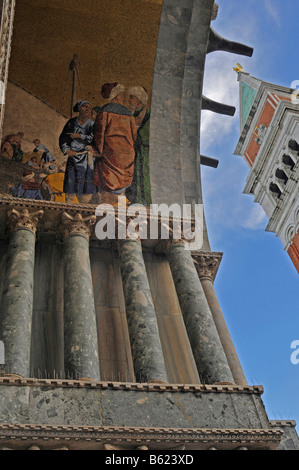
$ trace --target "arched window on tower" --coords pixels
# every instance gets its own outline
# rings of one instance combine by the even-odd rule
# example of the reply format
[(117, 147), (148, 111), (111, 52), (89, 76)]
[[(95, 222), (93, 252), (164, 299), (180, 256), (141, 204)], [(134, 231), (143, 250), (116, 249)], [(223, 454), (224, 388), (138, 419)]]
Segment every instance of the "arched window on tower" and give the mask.
[(284, 184), (286, 184), (288, 180), (288, 178), (287, 174), (284, 172), (285, 171), (279, 168), (277, 168), (275, 174), (276, 177), (282, 181), (283, 181)]
[(287, 155), (289, 154), (284, 154), (282, 157), (282, 161), (285, 165), (289, 166), (292, 171), (295, 165), (295, 163), (291, 156)]
[(269, 186), (270, 191), (276, 196), (277, 196), (279, 199), (281, 195), (282, 193), (282, 192), (277, 184), (273, 182), (271, 182)]
[(299, 153), (299, 145), (296, 140), (292, 139), (290, 139), (288, 143), (288, 145), (289, 149), (294, 151), (295, 152)]

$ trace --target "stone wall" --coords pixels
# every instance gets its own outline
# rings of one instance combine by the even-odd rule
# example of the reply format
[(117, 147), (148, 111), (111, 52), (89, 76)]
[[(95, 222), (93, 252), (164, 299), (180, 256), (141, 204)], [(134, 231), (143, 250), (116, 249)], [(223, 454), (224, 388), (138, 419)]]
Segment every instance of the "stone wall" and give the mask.
[[(153, 384), (129, 384), (103, 382), (43, 380), (4, 378), (0, 378), (0, 423), (67, 425), (77, 426), (83, 423), (87, 426), (108, 426), (180, 428), (265, 429), (269, 429), (269, 423), (259, 395), (263, 392), (262, 387), (210, 386), (176, 386)], [(8, 401), (14, 404), (13, 410), (6, 406)]]

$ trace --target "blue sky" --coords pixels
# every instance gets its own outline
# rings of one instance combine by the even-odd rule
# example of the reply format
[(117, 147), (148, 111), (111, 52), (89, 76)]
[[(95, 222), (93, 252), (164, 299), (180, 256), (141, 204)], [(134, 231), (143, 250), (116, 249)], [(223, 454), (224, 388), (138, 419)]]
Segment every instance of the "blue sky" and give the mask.
[(266, 231), (267, 219), (259, 205), (253, 202), (253, 197), (243, 193), (249, 169), (243, 158), (233, 154), (239, 138), (239, 86), (236, 73), (233, 69), (237, 62), (241, 63), (245, 71), (258, 78), (287, 87), (295, 80), (299, 80), (298, 53), (298, 2), (293, 0), (248, 0), (244, 2), (237, 0), (217, 0), (219, 7), (218, 17), (211, 25), (218, 33), (229, 39), (241, 42), (255, 48), (251, 58), (220, 52), (215, 52), (207, 56), (204, 85), (204, 94), (214, 100), (235, 106), (237, 110), (234, 117), (221, 116), (207, 111), (202, 111), (201, 140), (201, 153), (219, 159), (218, 169), (202, 167), (203, 195), (209, 235), (212, 251), (223, 251), (223, 259), (215, 281), (215, 288), (249, 385), (260, 385), (264, 387), (263, 400), (269, 419), (295, 419), (299, 430), (299, 366), (291, 363), (291, 342), (299, 339), (299, 314), (298, 297), (299, 277), (280, 241), (274, 234)]

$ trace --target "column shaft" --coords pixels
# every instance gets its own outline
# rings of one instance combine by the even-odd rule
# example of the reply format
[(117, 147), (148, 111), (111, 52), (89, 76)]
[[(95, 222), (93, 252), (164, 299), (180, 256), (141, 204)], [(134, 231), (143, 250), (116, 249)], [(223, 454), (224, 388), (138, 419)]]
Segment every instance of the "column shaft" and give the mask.
[(119, 240), (119, 253), (122, 278), (130, 340), (136, 380), (142, 382), (158, 381), (167, 382), (167, 376), (154, 306), (152, 298), (143, 257), (141, 244), (138, 240), (132, 239), (127, 239), (123, 240)]
[(1, 303), (0, 324), (0, 339), (4, 342), (5, 350), (5, 369), (6, 373), (11, 373), (20, 375), (26, 377), (30, 377), (30, 356), (33, 301), (34, 265), (35, 251), (35, 235), (32, 231), (22, 228), (11, 231), (10, 236), (7, 258), (6, 273), (4, 283)]
[(211, 310), (216, 327), (227, 359), (228, 363), (236, 384), (244, 386), (247, 385), (247, 382), (238, 357), (225, 320), (215, 292), (212, 279), (206, 278), (202, 278), (201, 281), (207, 301)]
[(97, 327), (93, 288), (90, 265), (89, 250), (89, 241), (85, 236), (75, 233), (68, 235), (64, 242), (64, 340), (65, 362), (65, 373), (67, 378), (80, 378), (87, 377), (96, 380), (100, 380), (99, 353)]
[(189, 250), (185, 249), (183, 243), (174, 243), (169, 243), (166, 253), (172, 273), (186, 328), (190, 343), (198, 370), (201, 382), (210, 384), (223, 381), (233, 383), (233, 379), (213, 318)]

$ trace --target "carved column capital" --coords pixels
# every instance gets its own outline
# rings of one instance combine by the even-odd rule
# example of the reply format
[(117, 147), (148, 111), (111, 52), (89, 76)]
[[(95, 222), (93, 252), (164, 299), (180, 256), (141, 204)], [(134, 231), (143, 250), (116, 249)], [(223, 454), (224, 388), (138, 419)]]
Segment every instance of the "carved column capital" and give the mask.
[(7, 229), (11, 231), (19, 229), (24, 229), (29, 230), (35, 234), (39, 220), (41, 219), (44, 214), (44, 210), (33, 211), (35, 212), (30, 212), (26, 209), (20, 210), (13, 209), (8, 212)]
[(147, 220), (146, 218), (138, 224), (138, 231), (135, 230), (135, 226), (130, 227), (130, 222), (134, 221), (134, 216), (129, 216), (126, 214), (121, 214), (118, 212), (115, 218), (115, 237), (117, 241), (117, 246), (120, 241), (126, 240), (135, 240), (141, 243), (141, 239), (140, 235), (143, 230), (147, 231)]
[(192, 256), (197, 272), (200, 279), (208, 279), (214, 282), (222, 257), (222, 253), (216, 252), (206, 252), (200, 251), (202, 252), (192, 253)]
[(88, 241), (91, 235), (91, 231), (96, 222), (96, 216), (94, 215), (83, 218), (81, 213), (77, 213), (73, 216), (65, 212), (62, 215), (60, 230), (62, 235), (64, 239), (71, 235), (75, 234), (84, 236)]

